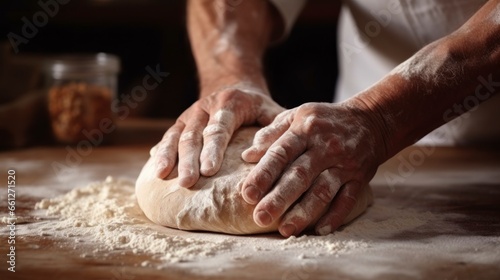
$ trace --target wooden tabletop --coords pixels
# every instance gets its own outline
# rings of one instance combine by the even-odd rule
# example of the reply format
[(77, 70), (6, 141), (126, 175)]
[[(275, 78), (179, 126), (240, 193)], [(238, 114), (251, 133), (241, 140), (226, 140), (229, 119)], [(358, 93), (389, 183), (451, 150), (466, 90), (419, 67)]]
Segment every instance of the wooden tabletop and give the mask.
[[(429, 224), (424, 231), (409, 232), (383, 240), (385, 245), (397, 244), (396, 248), (399, 267), (391, 266), (386, 256), (378, 256), (376, 250), (365, 254), (359, 269), (372, 270), (376, 278), (393, 279), (437, 278), (444, 279), (499, 279), (500, 271), (500, 149), (410, 147), (382, 165), (371, 183), (377, 204), (392, 205), (396, 209), (408, 208), (440, 214), (456, 214), (451, 222), (457, 230), (444, 229)], [(120, 124), (113, 143), (105, 146), (93, 147), (91, 152), (79, 158), (68, 158), (68, 146), (34, 147), (0, 153), (0, 168), (3, 184), (0, 205), (0, 216), (8, 216), (6, 183), (8, 170), (16, 170), (16, 214), (30, 216), (36, 202), (45, 197), (53, 197), (67, 192), (72, 187), (81, 186), (93, 181), (102, 181), (108, 175), (135, 179), (149, 156), (149, 148), (159, 140), (171, 121), (161, 120), (130, 120)], [(0, 246), (0, 279), (189, 279), (193, 278), (228, 279), (331, 279), (372, 278), (365, 276), (371, 274), (347, 274), (329, 264), (328, 259), (321, 260), (313, 272), (306, 274), (290, 274), (290, 270), (299, 268), (284, 264), (251, 260), (242, 268), (226, 269), (217, 274), (203, 275), (181, 265), (172, 265), (162, 270), (136, 265), (144, 260), (144, 256), (128, 252), (110, 259), (98, 260), (82, 258), (79, 253), (60, 244), (54, 239), (37, 236), (16, 236), (16, 273), (7, 272), (6, 255), (9, 251), (8, 231), (3, 230)], [(405, 242), (420, 242), (427, 245), (442, 237), (451, 240), (469, 240), (486, 240), (489, 259), (460, 258), (461, 253), (451, 250), (447, 257), (421, 254), (410, 257), (407, 262), (401, 261), (401, 256), (412, 256), (411, 251), (405, 251)], [(71, 167), (72, 171), (81, 174), (78, 185), (55, 171), (54, 161)], [(467, 246), (462, 244), (459, 250), (474, 250), (476, 245)], [(418, 275), (405, 273), (411, 269), (418, 270)], [(335, 261), (343, 264), (340, 256)], [(30, 223), (37, 223), (34, 216)], [(388, 269), (380, 274), (381, 268)], [(276, 234), (271, 238), (279, 238)]]

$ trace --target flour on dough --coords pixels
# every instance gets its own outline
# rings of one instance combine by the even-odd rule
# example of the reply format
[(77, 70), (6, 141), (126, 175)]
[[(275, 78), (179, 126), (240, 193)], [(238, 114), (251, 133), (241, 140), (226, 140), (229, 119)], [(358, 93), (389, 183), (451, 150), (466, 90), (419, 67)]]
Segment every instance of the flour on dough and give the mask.
[[(227, 149), (222, 166), (218, 173), (210, 177), (200, 177), (199, 181), (191, 188), (187, 189), (179, 186), (177, 166), (167, 178), (163, 180), (156, 177), (154, 163), (150, 157), (140, 174), (136, 183), (136, 194), (139, 205), (149, 219), (156, 223), (164, 226), (186, 230), (194, 230), (220, 232), (234, 234), (252, 234), (277, 231), (279, 220), (267, 227), (259, 227), (253, 220), (252, 214), (255, 206), (247, 204), (240, 194), (241, 185), (246, 177), (255, 165), (244, 162), (241, 158), (241, 153), (250, 146), (255, 134), (259, 129), (256, 127), (245, 127), (236, 131)], [(351, 214), (355, 213), (357, 217), (368, 207), (366, 201), (371, 201), (371, 190), (367, 187), (367, 192), (362, 201), (362, 205), (357, 205)], [(351, 220), (353, 215), (349, 215)]]

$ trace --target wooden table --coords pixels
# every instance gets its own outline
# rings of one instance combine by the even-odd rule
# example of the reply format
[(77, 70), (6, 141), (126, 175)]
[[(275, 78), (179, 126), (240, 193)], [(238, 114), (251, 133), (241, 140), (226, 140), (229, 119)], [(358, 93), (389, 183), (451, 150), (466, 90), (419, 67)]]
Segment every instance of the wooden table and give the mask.
[[(443, 235), (476, 238), (489, 238), (492, 259), (475, 262), (459, 261), (456, 256), (434, 259), (431, 253), (424, 262), (420, 256), (418, 266), (409, 262), (393, 269), (381, 259), (374, 268), (389, 267), (387, 272), (376, 274), (379, 278), (390, 279), (438, 278), (443, 279), (500, 279), (500, 207), (500, 149), (438, 148), (410, 147), (383, 165), (372, 182), (376, 203), (406, 207), (439, 213), (457, 213), (457, 218), (452, 221), (461, 230), (452, 232), (430, 226), (423, 232), (408, 232), (401, 236), (396, 236), (383, 242), (398, 242), (399, 246), (409, 241), (422, 240), (423, 244), (429, 240)], [(173, 264), (166, 270), (137, 266), (144, 258), (129, 252), (125, 255), (104, 261), (81, 258), (77, 252), (61, 246), (51, 239), (38, 236), (18, 236), (16, 242), (16, 273), (7, 271), (6, 256), (8, 252), (7, 233), (4, 229), (0, 245), (1, 258), (0, 267), (0, 279), (188, 279), (192, 278), (231, 279), (318, 279), (359, 278), (354, 274), (348, 275), (338, 272), (323, 262), (310, 274), (290, 274), (290, 269), (298, 269), (279, 263), (258, 262), (251, 259), (242, 267), (227, 270), (215, 275), (203, 275)], [(7, 216), (7, 201), (6, 190), (7, 170), (12, 169), (16, 171), (16, 215), (29, 215), (37, 201), (44, 197), (51, 197), (67, 192), (70, 184), (64, 176), (57, 176), (51, 163), (58, 162), (67, 164), (68, 150), (63, 146), (37, 147), (0, 153), (0, 168), (3, 179), (0, 206), (0, 216)], [(81, 176), (78, 185), (82, 186), (91, 181), (102, 180), (108, 175), (133, 179), (139, 174), (140, 169), (148, 157), (148, 150), (161, 136), (171, 122), (136, 120), (121, 123), (113, 145), (94, 147), (90, 154), (82, 157), (74, 167)], [(418, 269), (418, 277), (405, 274), (405, 268)], [(371, 265), (377, 261), (376, 253), (372, 253)]]

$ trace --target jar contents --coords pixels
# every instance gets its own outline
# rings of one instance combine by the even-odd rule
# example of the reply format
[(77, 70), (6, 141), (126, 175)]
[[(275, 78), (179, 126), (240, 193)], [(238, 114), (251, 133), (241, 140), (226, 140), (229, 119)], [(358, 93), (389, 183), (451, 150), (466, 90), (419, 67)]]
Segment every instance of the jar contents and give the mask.
[(112, 102), (117, 95), (117, 77), (120, 67), (120, 59), (114, 55), (103, 53), (96, 54), (82, 54), (60, 55), (47, 58), (44, 64), (45, 84), (48, 94), (48, 104), (53, 135), (57, 142), (68, 144), (80, 144), (81, 141), (88, 140), (94, 145), (99, 145), (108, 140), (110, 135), (114, 130), (114, 118), (111, 106)]
[(52, 86), (49, 90), (49, 109), (52, 128), (54, 135), (59, 142), (68, 143), (76, 143), (79, 141), (86, 140), (93, 130), (99, 129), (103, 122), (112, 122), (113, 116), (111, 109), (111, 104), (113, 96), (112, 91), (108, 87), (80, 82), (72, 82), (67, 84)]

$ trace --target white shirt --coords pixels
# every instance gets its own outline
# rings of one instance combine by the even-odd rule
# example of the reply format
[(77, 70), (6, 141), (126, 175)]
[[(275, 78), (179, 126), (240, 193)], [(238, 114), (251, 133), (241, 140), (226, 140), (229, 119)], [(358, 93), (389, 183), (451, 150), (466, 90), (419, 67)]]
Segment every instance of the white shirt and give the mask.
[[(397, 66), (427, 44), (451, 33), (460, 27), (487, 1), (483, 0), (380, 0), (376, 1), (356, 0), (345, 0), (340, 14), (338, 38), (338, 54), (340, 75), (337, 84), (335, 102), (343, 101), (371, 86)], [(500, 96), (497, 95), (470, 112), (446, 124), (432, 132), (421, 140), (421, 144), (442, 145), (466, 144), (471, 142), (500, 140)], [(283, 16), (287, 32), (291, 27), (300, 10), (304, 4), (305, 0), (271, 0)], [(281, 8), (286, 5), (286, 9)]]

